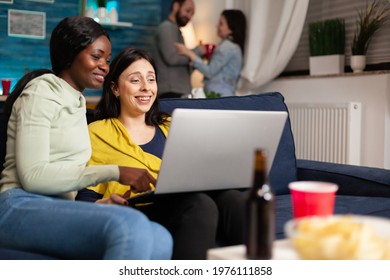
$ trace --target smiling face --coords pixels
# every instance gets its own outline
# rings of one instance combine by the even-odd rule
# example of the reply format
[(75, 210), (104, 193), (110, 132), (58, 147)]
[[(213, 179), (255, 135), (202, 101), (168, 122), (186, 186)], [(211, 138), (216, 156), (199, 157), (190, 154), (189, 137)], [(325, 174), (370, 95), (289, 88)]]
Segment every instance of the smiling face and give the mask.
[(145, 59), (141, 58), (131, 64), (120, 74), (117, 85), (112, 85), (112, 93), (120, 99), (120, 114), (134, 117), (143, 116), (149, 111), (155, 100), (157, 95), (157, 86), (155, 70), (150, 62)]
[(69, 83), (74, 88), (82, 92), (85, 88), (98, 89), (101, 87), (109, 70), (109, 63), (111, 56), (111, 44), (106, 36), (99, 36), (94, 42), (89, 45), (78, 54), (70, 67), (62, 72), (59, 76)]

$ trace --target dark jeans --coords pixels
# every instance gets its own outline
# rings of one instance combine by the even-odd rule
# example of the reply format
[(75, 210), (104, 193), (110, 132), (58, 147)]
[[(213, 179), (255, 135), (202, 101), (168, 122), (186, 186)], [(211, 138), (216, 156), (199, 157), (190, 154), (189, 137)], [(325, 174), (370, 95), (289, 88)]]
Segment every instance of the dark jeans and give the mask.
[(145, 214), (152, 220), (165, 226), (172, 235), (174, 242), (173, 254), (172, 259), (194, 260), (199, 259), (206, 259), (207, 249), (212, 248), (215, 243), (216, 234), (218, 219), (218, 211), (216, 205), (210, 197), (203, 193), (184, 193), (168, 195), (155, 196), (154, 203), (147, 205), (136, 207)]
[(216, 243), (222, 246), (234, 245), (243, 243), (243, 222), (245, 205), (245, 201), (243, 193), (237, 190), (224, 190), (202, 193), (187, 193), (159, 196), (155, 196), (155, 200), (153, 204), (137, 207), (152, 220), (161, 224), (167, 228), (171, 233), (174, 240), (173, 259), (205, 259), (208, 249), (215, 247)]
[(217, 235), (217, 241), (218, 245), (223, 246), (230, 246), (234, 245), (243, 244), (244, 240), (243, 235), (244, 237), (245, 209), (245, 203), (247, 191), (233, 190), (222, 190), (207, 192), (208, 195), (213, 199), (217, 206), (219, 214), (218, 226)]

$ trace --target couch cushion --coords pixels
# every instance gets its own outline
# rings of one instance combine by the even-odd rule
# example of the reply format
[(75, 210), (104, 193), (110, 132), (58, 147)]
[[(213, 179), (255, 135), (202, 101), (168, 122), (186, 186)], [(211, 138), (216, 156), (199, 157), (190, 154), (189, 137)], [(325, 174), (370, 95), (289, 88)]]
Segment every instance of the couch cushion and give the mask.
[(53, 260), (57, 259), (50, 256), (24, 251), (22, 251), (11, 249), (0, 248), (0, 260)]
[(344, 164), (339, 164), (306, 160), (297, 160), (297, 171), (298, 180), (308, 180), (319, 181), (317, 180), (332, 182), (338, 184), (339, 188), (337, 192), (338, 195), (374, 196), (379, 197), (386, 197), (390, 198), (390, 170), (379, 168), (360, 166), (355, 166)]
[[(253, 110), (276, 111), (288, 111), (287, 107), (284, 102), (284, 98), (280, 93), (275, 92), (271, 93), (264, 93), (256, 95), (239, 96), (205, 99), (160, 99), (160, 109), (171, 114), (175, 108), (193, 108), (214, 109), (237, 110)], [(285, 125), (270, 174), (270, 183), (275, 194), (289, 194), (288, 183), (297, 180), (295, 149), (289, 118), (288, 118)]]

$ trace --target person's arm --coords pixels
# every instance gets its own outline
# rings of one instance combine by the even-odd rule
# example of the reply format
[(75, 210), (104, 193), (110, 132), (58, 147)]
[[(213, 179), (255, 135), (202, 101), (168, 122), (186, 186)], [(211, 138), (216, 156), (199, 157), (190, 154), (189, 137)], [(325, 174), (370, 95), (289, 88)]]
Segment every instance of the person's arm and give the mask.
[(109, 198), (103, 198), (103, 195), (100, 194), (92, 190), (86, 188), (79, 191), (76, 197), (76, 200), (82, 201), (86, 201), (91, 202), (103, 204), (113, 204), (128, 205), (127, 197), (128, 198), (129, 197), (129, 193), (130, 191), (122, 195), (118, 194), (111, 194)]
[(184, 44), (180, 43), (175, 43), (175, 47), (178, 54), (188, 57), (190, 60), (190, 62), (193, 62), (196, 58), (198, 55), (193, 51), (187, 48)]
[[(61, 107), (61, 99), (50, 91), (46, 96), (22, 95), (19, 99), (16, 128), (16, 166), (19, 179), (22, 185), (27, 191), (44, 194), (58, 194), (80, 189), (89, 185), (94, 185), (106, 180), (118, 180), (119, 176), (119, 170), (118, 166), (113, 165), (85, 167), (85, 162), (79, 154), (69, 155), (69, 145), (90, 145), (88, 138), (84, 139), (88, 142), (84, 144), (83, 135), (78, 135), (78, 131), (74, 134), (62, 135), (65, 139), (64, 144), (56, 143), (53, 139), (52, 130), (59, 111)], [(49, 90), (46, 88), (39, 88), (36, 90)], [(67, 145), (67, 149), (62, 147)], [(89, 137), (86, 133), (84, 136)]]
[(221, 71), (221, 69), (227, 65), (234, 55), (239, 55), (240, 50), (238, 48), (235, 50), (231, 48), (226, 44), (222, 43), (217, 47), (213, 53), (212, 59), (206, 64), (198, 57), (196, 57), (193, 63), (194, 68), (198, 69), (206, 78), (211, 78)]
[(86, 167), (86, 163), (90, 157), (91, 145), (85, 115), (85, 107), (68, 105), (78, 101), (79, 93), (66, 84), (55, 78), (49, 76), (42, 80), (30, 85), (26, 88), (13, 107), (13, 113), (10, 120), (10, 129), (15, 131), (15, 148), (14, 153), (16, 170), (19, 181), (25, 190), (36, 193), (51, 195), (58, 195), (79, 190), (86, 187), (109, 181), (117, 181), (132, 188), (133, 192), (141, 192), (151, 189), (151, 184), (155, 184), (155, 179), (145, 170), (137, 168), (124, 167), (111, 164)]
[(192, 50), (197, 56), (202, 57), (206, 54), (206, 49), (205, 45), (199, 45), (197, 46), (193, 49)]

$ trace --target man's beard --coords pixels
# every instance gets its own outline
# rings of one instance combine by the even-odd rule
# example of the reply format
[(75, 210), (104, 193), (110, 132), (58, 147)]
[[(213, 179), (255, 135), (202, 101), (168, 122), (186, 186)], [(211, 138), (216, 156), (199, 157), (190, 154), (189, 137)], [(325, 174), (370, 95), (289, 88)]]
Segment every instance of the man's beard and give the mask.
[(175, 16), (177, 25), (180, 27), (184, 27), (189, 21), (188, 19), (184, 17), (180, 17), (179, 12), (180, 11), (178, 11)]

